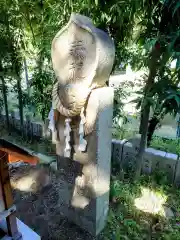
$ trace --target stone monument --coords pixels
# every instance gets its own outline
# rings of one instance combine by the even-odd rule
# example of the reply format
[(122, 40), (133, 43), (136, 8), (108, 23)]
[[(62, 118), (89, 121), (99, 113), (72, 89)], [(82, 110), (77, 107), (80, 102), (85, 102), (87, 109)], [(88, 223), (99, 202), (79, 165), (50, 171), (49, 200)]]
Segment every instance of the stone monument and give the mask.
[(53, 141), (56, 145), (56, 152), (58, 156), (58, 168), (67, 178), (68, 185), (67, 189), (61, 190), (60, 199), (62, 208), (61, 212), (74, 222), (95, 236), (103, 229), (108, 212), (109, 198), (110, 173), (111, 151), (111, 141), (112, 137), (111, 132), (113, 108), (113, 89), (105, 85), (108, 80), (113, 66), (115, 54), (115, 50), (113, 41), (106, 33), (95, 27), (90, 19), (84, 16), (78, 14), (72, 13), (68, 24), (61, 30), (56, 35), (52, 43), (52, 58), (53, 68), (57, 77), (57, 81), (54, 85), (52, 94), (51, 127), (53, 134)]

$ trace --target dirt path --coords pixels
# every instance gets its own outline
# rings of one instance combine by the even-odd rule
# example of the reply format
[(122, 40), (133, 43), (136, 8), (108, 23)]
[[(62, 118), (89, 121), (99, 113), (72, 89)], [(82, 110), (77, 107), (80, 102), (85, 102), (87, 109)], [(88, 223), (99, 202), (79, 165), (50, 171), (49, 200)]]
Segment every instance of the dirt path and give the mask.
[[(57, 173), (45, 169), (39, 174), (40, 178), (37, 178), (39, 171), (41, 171), (40, 167), (36, 166), (23, 166), (15, 170), (11, 171), (10, 175), (11, 177), (11, 182), (14, 189), (13, 190), (14, 201), (17, 207), (17, 216), (25, 223), (39, 234), (42, 238), (42, 240), (83, 240), (93, 240), (92, 236), (85, 232), (75, 225), (68, 222), (66, 218), (62, 216), (58, 206), (61, 204), (59, 200), (62, 193), (59, 191), (64, 183), (64, 175), (59, 176)], [(50, 183), (46, 186), (44, 186), (47, 181)], [(49, 174), (50, 178), (47, 177)], [(65, 188), (69, 186), (64, 186)]]

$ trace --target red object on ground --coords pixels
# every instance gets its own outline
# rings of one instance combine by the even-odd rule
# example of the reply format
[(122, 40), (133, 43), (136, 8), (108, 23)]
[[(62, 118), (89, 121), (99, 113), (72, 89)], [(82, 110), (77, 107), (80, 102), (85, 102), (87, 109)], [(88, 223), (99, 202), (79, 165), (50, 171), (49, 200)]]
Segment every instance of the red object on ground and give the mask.
[(5, 152), (8, 153), (8, 162), (11, 163), (20, 161), (20, 160), (26, 163), (29, 163), (35, 165), (38, 163), (39, 159), (36, 157), (29, 154), (27, 154), (19, 153), (15, 148), (13, 149), (9, 148), (5, 148), (1, 147), (0, 150)]

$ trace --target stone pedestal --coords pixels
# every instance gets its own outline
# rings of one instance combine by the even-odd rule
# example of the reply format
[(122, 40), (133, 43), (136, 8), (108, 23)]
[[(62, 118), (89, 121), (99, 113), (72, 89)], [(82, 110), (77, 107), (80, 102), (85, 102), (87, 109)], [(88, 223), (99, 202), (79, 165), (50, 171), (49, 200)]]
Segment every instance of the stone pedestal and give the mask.
[[(58, 158), (58, 169), (65, 177), (66, 184), (62, 184), (62, 188), (60, 190), (60, 196), (62, 196), (60, 200), (62, 208), (61, 211), (71, 221), (72, 221), (95, 236), (98, 235), (104, 226), (108, 212), (109, 198), (110, 174), (111, 151), (112, 129), (113, 99), (113, 88), (105, 87), (93, 91), (88, 102), (86, 116), (88, 121), (94, 121), (95, 123), (93, 132), (86, 137), (88, 143), (87, 147), (87, 151), (83, 153), (78, 151), (79, 138), (78, 133), (78, 129), (74, 129), (72, 132), (73, 144), (72, 144), (74, 152), (73, 151), (71, 159), (66, 159), (62, 157), (64, 148), (64, 139), (61, 131), (59, 135), (60, 141), (56, 146)], [(63, 115), (61, 124), (64, 122)]]

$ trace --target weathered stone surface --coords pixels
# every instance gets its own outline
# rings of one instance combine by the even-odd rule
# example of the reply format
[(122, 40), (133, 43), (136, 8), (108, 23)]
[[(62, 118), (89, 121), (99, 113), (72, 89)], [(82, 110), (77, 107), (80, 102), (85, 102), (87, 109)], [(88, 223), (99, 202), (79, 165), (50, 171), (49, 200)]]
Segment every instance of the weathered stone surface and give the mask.
[(129, 141), (132, 145), (132, 146), (136, 152), (138, 151), (140, 146), (141, 134), (136, 134), (135, 136), (129, 139), (128, 138), (128, 143)]
[[(65, 27), (58, 32), (53, 40), (51, 53), (52, 57), (53, 68), (57, 77), (58, 81), (54, 86), (53, 91), (53, 108), (57, 110), (64, 116), (69, 117), (80, 115), (82, 109), (86, 104), (87, 99), (92, 90), (96, 88), (105, 86), (106, 81), (108, 81), (112, 68), (114, 62), (115, 52), (114, 44), (111, 38), (106, 33), (95, 27), (91, 19), (87, 17), (78, 14), (72, 13), (69, 21)], [(91, 127), (86, 125), (87, 132), (91, 131)], [(91, 113), (94, 114), (95, 110)]]
[(123, 140), (119, 140), (113, 139), (112, 142), (112, 158), (113, 162), (116, 162), (120, 164), (118, 165), (121, 165), (122, 159), (122, 155), (124, 144), (127, 143), (128, 140), (124, 139)]
[[(78, 135), (74, 134), (74, 153), (72, 156), (73, 161), (70, 159), (60, 158), (58, 162), (58, 168), (68, 176), (67, 181), (69, 186), (66, 194), (67, 198), (69, 195), (69, 201), (65, 198), (62, 202), (62, 212), (71, 220), (81, 227), (89, 231), (92, 235), (96, 235), (103, 229), (108, 212), (109, 196), (110, 174), (111, 150), (111, 141), (112, 135), (111, 133), (113, 105), (113, 89), (106, 87), (108, 88), (101, 88), (94, 91), (91, 96), (93, 100), (98, 108), (98, 114), (94, 131), (86, 137), (88, 143), (86, 152), (84, 153), (79, 152), (77, 148), (79, 139)], [(57, 153), (61, 154), (63, 150), (63, 146), (59, 143), (57, 143)], [(92, 108), (87, 107), (87, 111)], [(69, 202), (68, 206), (67, 202)]]
[(174, 180), (175, 185), (179, 187), (180, 185), (180, 158), (177, 159), (176, 171), (175, 175)]
[(113, 106), (113, 89), (106, 87), (106, 83), (109, 79), (113, 64), (115, 55), (115, 50), (113, 41), (106, 33), (95, 27), (91, 19), (78, 14), (72, 13), (69, 21), (65, 27), (58, 32), (53, 40), (51, 54), (53, 67), (58, 81), (54, 85), (52, 95), (52, 104), (53, 114), (50, 119), (53, 135), (53, 141), (56, 142), (56, 151), (58, 156), (61, 156), (58, 161), (58, 168), (61, 172), (65, 172), (69, 177), (67, 179), (69, 186), (67, 190), (70, 194), (70, 199), (62, 202), (62, 212), (76, 223), (96, 236), (102, 230), (107, 215), (108, 205), (110, 178), (111, 146), (112, 133), (111, 135)]
[(144, 159), (142, 163), (142, 173), (150, 174), (152, 171), (152, 158), (153, 154), (151, 153), (151, 149), (147, 148), (146, 147), (144, 155)]
[(134, 169), (136, 162), (136, 156), (139, 150), (140, 142), (141, 135), (140, 134), (136, 134), (135, 136), (127, 140), (125, 140), (125, 139), (121, 141), (122, 145), (122, 153), (121, 168), (123, 168), (126, 172), (129, 171), (134, 171)]
[(128, 142), (124, 144), (122, 158), (122, 167), (124, 170), (130, 172), (128, 171), (133, 170), (133, 168), (135, 165), (136, 158), (136, 154), (137, 154), (134, 147), (133, 147), (132, 143)]
[(149, 148), (150, 153), (151, 152), (153, 160), (152, 163), (152, 170), (158, 170), (156, 171), (161, 170), (162, 170), (161, 166), (163, 158), (164, 160), (166, 153), (166, 152), (158, 150), (151, 148)]
[(154, 171), (162, 171), (166, 172), (168, 178), (170, 182), (173, 182), (176, 170), (177, 161), (178, 157), (176, 154), (167, 153), (162, 151), (151, 148), (147, 148), (144, 155), (144, 159), (143, 163), (142, 170), (144, 173), (150, 173)]
[[(157, 150), (153, 148), (146, 148), (145, 151), (143, 158), (144, 159), (142, 163), (142, 173), (150, 174), (151, 173), (155, 171), (162, 171), (166, 173), (169, 181), (173, 182), (175, 177), (175, 181), (180, 183), (180, 168), (179, 164), (178, 157), (176, 154), (163, 152), (164, 151)], [(113, 161), (119, 161), (120, 165), (125, 171), (129, 171), (135, 164), (136, 159), (136, 155), (139, 149), (140, 139), (140, 135), (138, 135), (128, 140), (117, 140), (113, 139), (112, 142), (112, 157)]]
[(174, 181), (175, 174), (176, 172), (176, 168), (178, 160), (178, 155), (171, 153), (166, 153), (165, 158), (166, 159), (163, 159), (162, 163), (162, 167), (167, 174), (169, 181), (172, 182)]

